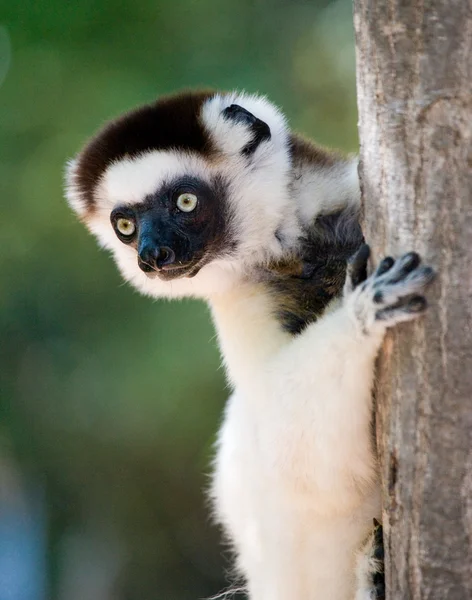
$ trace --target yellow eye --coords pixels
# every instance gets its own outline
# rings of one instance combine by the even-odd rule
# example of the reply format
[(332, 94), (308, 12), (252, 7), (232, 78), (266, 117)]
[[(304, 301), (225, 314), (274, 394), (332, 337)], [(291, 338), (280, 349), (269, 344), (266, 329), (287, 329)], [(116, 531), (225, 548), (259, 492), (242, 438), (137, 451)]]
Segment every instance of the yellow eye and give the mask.
[(124, 236), (129, 236), (133, 235), (136, 229), (136, 225), (132, 220), (122, 217), (117, 219), (116, 224), (116, 229)]
[(178, 197), (177, 202), (177, 206), (181, 211), (186, 212), (190, 212), (194, 210), (196, 206), (198, 201), (197, 197), (193, 194), (189, 193), (183, 193)]

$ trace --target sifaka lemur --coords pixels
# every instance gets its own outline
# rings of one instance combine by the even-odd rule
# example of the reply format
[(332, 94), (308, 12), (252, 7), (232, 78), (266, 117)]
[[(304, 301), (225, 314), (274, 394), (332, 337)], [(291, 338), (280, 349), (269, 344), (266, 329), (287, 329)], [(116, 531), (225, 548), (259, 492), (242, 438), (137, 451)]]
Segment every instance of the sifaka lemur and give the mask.
[(69, 165), (67, 173), (67, 201), (103, 247), (110, 249), (124, 278), (144, 294), (156, 297), (199, 297), (209, 302), (229, 382), (233, 388), (219, 433), (211, 491), (215, 515), (235, 549), (237, 571), (244, 577), (250, 600), (366, 600), (375, 596), (373, 588), (356, 576), (356, 564), (372, 566), (368, 549), (361, 550), (372, 531), (373, 518), (380, 516), (380, 494), (371, 427), (374, 362), (387, 328), (418, 317), (427, 309), (423, 291), (433, 277), (433, 269), (421, 265), (417, 253), (382, 260), (372, 275), (366, 276), (369, 248), (364, 243), (358, 220), (360, 197), (356, 160), (327, 151), (291, 132), (282, 113), (262, 96), (198, 91), (166, 97), (130, 112), (104, 126)]

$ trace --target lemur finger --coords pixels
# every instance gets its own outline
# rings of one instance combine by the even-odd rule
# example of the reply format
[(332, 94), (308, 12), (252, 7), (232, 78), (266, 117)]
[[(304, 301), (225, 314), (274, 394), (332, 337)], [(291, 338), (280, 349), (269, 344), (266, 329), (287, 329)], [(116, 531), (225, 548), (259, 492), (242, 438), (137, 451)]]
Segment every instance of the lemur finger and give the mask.
[(393, 258), (389, 256), (387, 256), (379, 264), (375, 273), (375, 277), (378, 277), (382, 275), (391, 269), (395, 262)]
[(427, 306), (427, 301), (425, 297), (421, 296), (414, 296), (406, 303), (406, 308), (411, 312), (422, 312), (426, 310)]
[(382, 309), (376, 312), (375, 316), (376, 320), (386, 322), (388, 326), (405, 321), (413, 320), (426, 311), (427, 307), (427, 300), (422, 296), (414, 296), (406, 302), (396, 306)]
[(367, 265), (370, 254), (370, 248), (367, 244), (363, 244), (356, 253), (350, 260), (348, 266), (348, 271), (353, 289), (357, 287), (361, 283), (367, 279)]
[(402, 279), (394, 278), (381, 281), (373, 285), (377, 290), (372, 297), (375, 304), (389, 305), (393, 307), (392, 305), (396, 304), (402, 299), (422, 291), (435, 277), (435, 273), (431, 267), (418, 267), (413, 271), (404, 276)]
[(421, 260), (420, 256), (415, 252), (409, 252), (401, 257), (397, 262), (395, 266), (394, 272), (391, 273), (392, 277), (389, 277), (389, 283), (394, 283), (401, 280), (407, 276), (411, 272), (417, 268), (420, 264)]
[(424, 282), (423, 285), (426, 286), (430, 284), (435, 278), (436, 277), (436, 273), (432, 267), (426, 266), (420, 270), (421, 272), (421, 276)]

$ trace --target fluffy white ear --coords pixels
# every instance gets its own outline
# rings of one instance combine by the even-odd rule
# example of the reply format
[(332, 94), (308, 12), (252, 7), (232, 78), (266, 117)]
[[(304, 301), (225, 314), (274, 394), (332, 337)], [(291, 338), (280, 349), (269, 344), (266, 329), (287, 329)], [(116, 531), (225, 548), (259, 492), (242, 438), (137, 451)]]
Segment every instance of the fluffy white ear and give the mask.
[(253, 153), (266, 142), (270, 142), (276, 146), (285, 144), (288, 133), (285, 118), (277, 108), (262, 96), (234, 92), (229, 94), (217, 94), (204, 103), (201, 117), (204, 125), (219, 149), (225, 153), (231, 155), (243, 153), (248, 155)]
[(212, 138), (216, 143), (219, 149), (226, 154), (239, 154), (243, 147), (251, 141), (251, 133), (248, 127), (244, 123), (231, 120), (224, 117), (224, 112), (230, 105), (224, 96), (217, 95), (205, 104), (202, 111), (202, 119)]
[(65, 168), (65, 192), (66, 198), (69, 204), (79, 217), (83, 217), (87, 211), (86, 204), (78, 187), (77, 182), (77, 169), (78, 161), (76, 158), (68, 161)]

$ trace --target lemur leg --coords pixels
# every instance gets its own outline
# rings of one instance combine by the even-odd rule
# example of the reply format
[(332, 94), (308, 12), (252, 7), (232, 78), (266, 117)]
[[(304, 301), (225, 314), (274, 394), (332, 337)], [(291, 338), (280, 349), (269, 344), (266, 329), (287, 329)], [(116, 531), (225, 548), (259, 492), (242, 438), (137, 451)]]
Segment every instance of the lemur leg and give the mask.
[(358, 552), (356, 566), (356, 580), (357, 578), (355, 600), (385, 600), (384, 556), (383, 535), (383, 529), (381, 524), (374, 519), (374, 527), (366, 542)]

